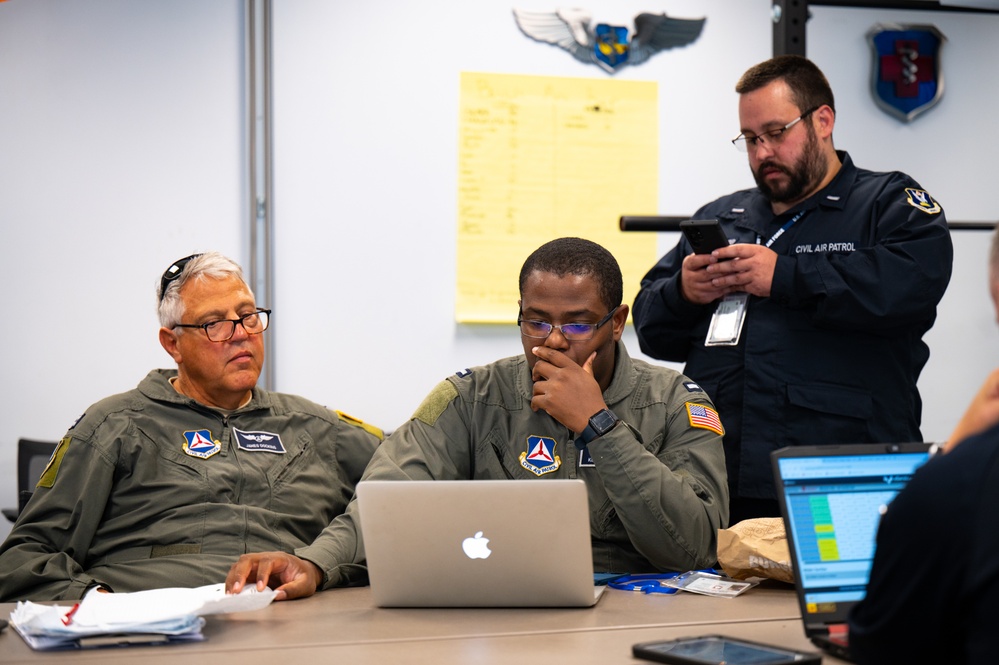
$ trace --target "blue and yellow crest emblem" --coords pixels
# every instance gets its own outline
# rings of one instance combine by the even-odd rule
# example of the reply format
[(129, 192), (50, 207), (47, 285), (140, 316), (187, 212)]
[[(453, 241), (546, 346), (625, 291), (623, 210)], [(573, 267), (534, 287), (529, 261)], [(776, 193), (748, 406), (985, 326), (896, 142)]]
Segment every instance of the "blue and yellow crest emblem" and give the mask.
[(553, 438), (533, 435), (527, 438), (527, 450), (521, 453), (519, 459), (522, 466), (536, 475), (540, 476), (557, 470), (561, 464), (560, 457), (554, 453), (557, 443)]

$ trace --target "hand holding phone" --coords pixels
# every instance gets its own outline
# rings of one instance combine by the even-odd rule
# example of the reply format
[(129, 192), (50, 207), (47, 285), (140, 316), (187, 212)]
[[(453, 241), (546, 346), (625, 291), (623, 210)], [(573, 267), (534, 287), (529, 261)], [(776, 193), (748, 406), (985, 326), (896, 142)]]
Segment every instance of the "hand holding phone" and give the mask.
[(638, 658), (677, 665), (820, 665), (822, 659), (819, 654), (801, 651), (718, 635), (682, 638), (666, 641), (642, 643), (633, 645), (633, 655)]
[(710, 254), (713, 250), (728, 246), (729, 242), (717, 219), (707, 220), (700, 220), (692, 219), (679, 222), (679, 227), (696, 254)]

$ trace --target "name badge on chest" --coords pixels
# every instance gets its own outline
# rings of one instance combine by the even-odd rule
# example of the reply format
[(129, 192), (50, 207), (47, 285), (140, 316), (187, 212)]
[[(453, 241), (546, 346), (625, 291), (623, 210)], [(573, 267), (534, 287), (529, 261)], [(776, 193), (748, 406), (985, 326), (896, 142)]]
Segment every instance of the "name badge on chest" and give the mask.
[(718, 304), (711, 320), (705, 342), (705, 346), (734, 346), (738, 345), (747, 310), (749, 294), (745, 293), (733, 293), (725, 296)]
[(243, 431), (233, 428), (233, 432), (238, 449), (253, 452), (264, 452), (278, 454), (285, 454), (286, 450), (278, 434), (260, 431)]

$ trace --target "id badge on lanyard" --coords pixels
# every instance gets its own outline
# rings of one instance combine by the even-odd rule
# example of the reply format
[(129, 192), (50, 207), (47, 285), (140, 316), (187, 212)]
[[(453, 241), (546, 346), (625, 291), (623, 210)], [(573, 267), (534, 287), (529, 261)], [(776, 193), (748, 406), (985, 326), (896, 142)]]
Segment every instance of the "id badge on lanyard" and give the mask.
[(749, 294), (745, 293), (733, 293), (725, 296), (718, 304), (711, 320), (704, 346), (733, 346), (738, 345), (747, 309)]
[[(735, 293), (724, 296), (718, 304), (710, 322), (704, 346), (734, 346), (738, 345), (745, 320), (748, 307), (749, 293)], [(802, 210), (798, 213), (779, 229), (774, 234), (764, 245), (768, 248), (793, 225), (805, 215), (806, 211)], [(757, 244), (761, 244), (761, 238), (757, 235)]]

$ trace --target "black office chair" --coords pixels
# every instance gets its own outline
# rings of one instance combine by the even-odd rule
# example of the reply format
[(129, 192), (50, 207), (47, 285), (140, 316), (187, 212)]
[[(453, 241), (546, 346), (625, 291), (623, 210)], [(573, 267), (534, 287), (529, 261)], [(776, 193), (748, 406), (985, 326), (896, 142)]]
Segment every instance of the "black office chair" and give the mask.
[(29, 500), (40, 477), (57, 445), (56, 442), (41, 441), (25, 439), (18, 439), (17, 474), (19, 504), (17, 509), (3, 508), (2, 513), (9, 521), (14, 522)]

